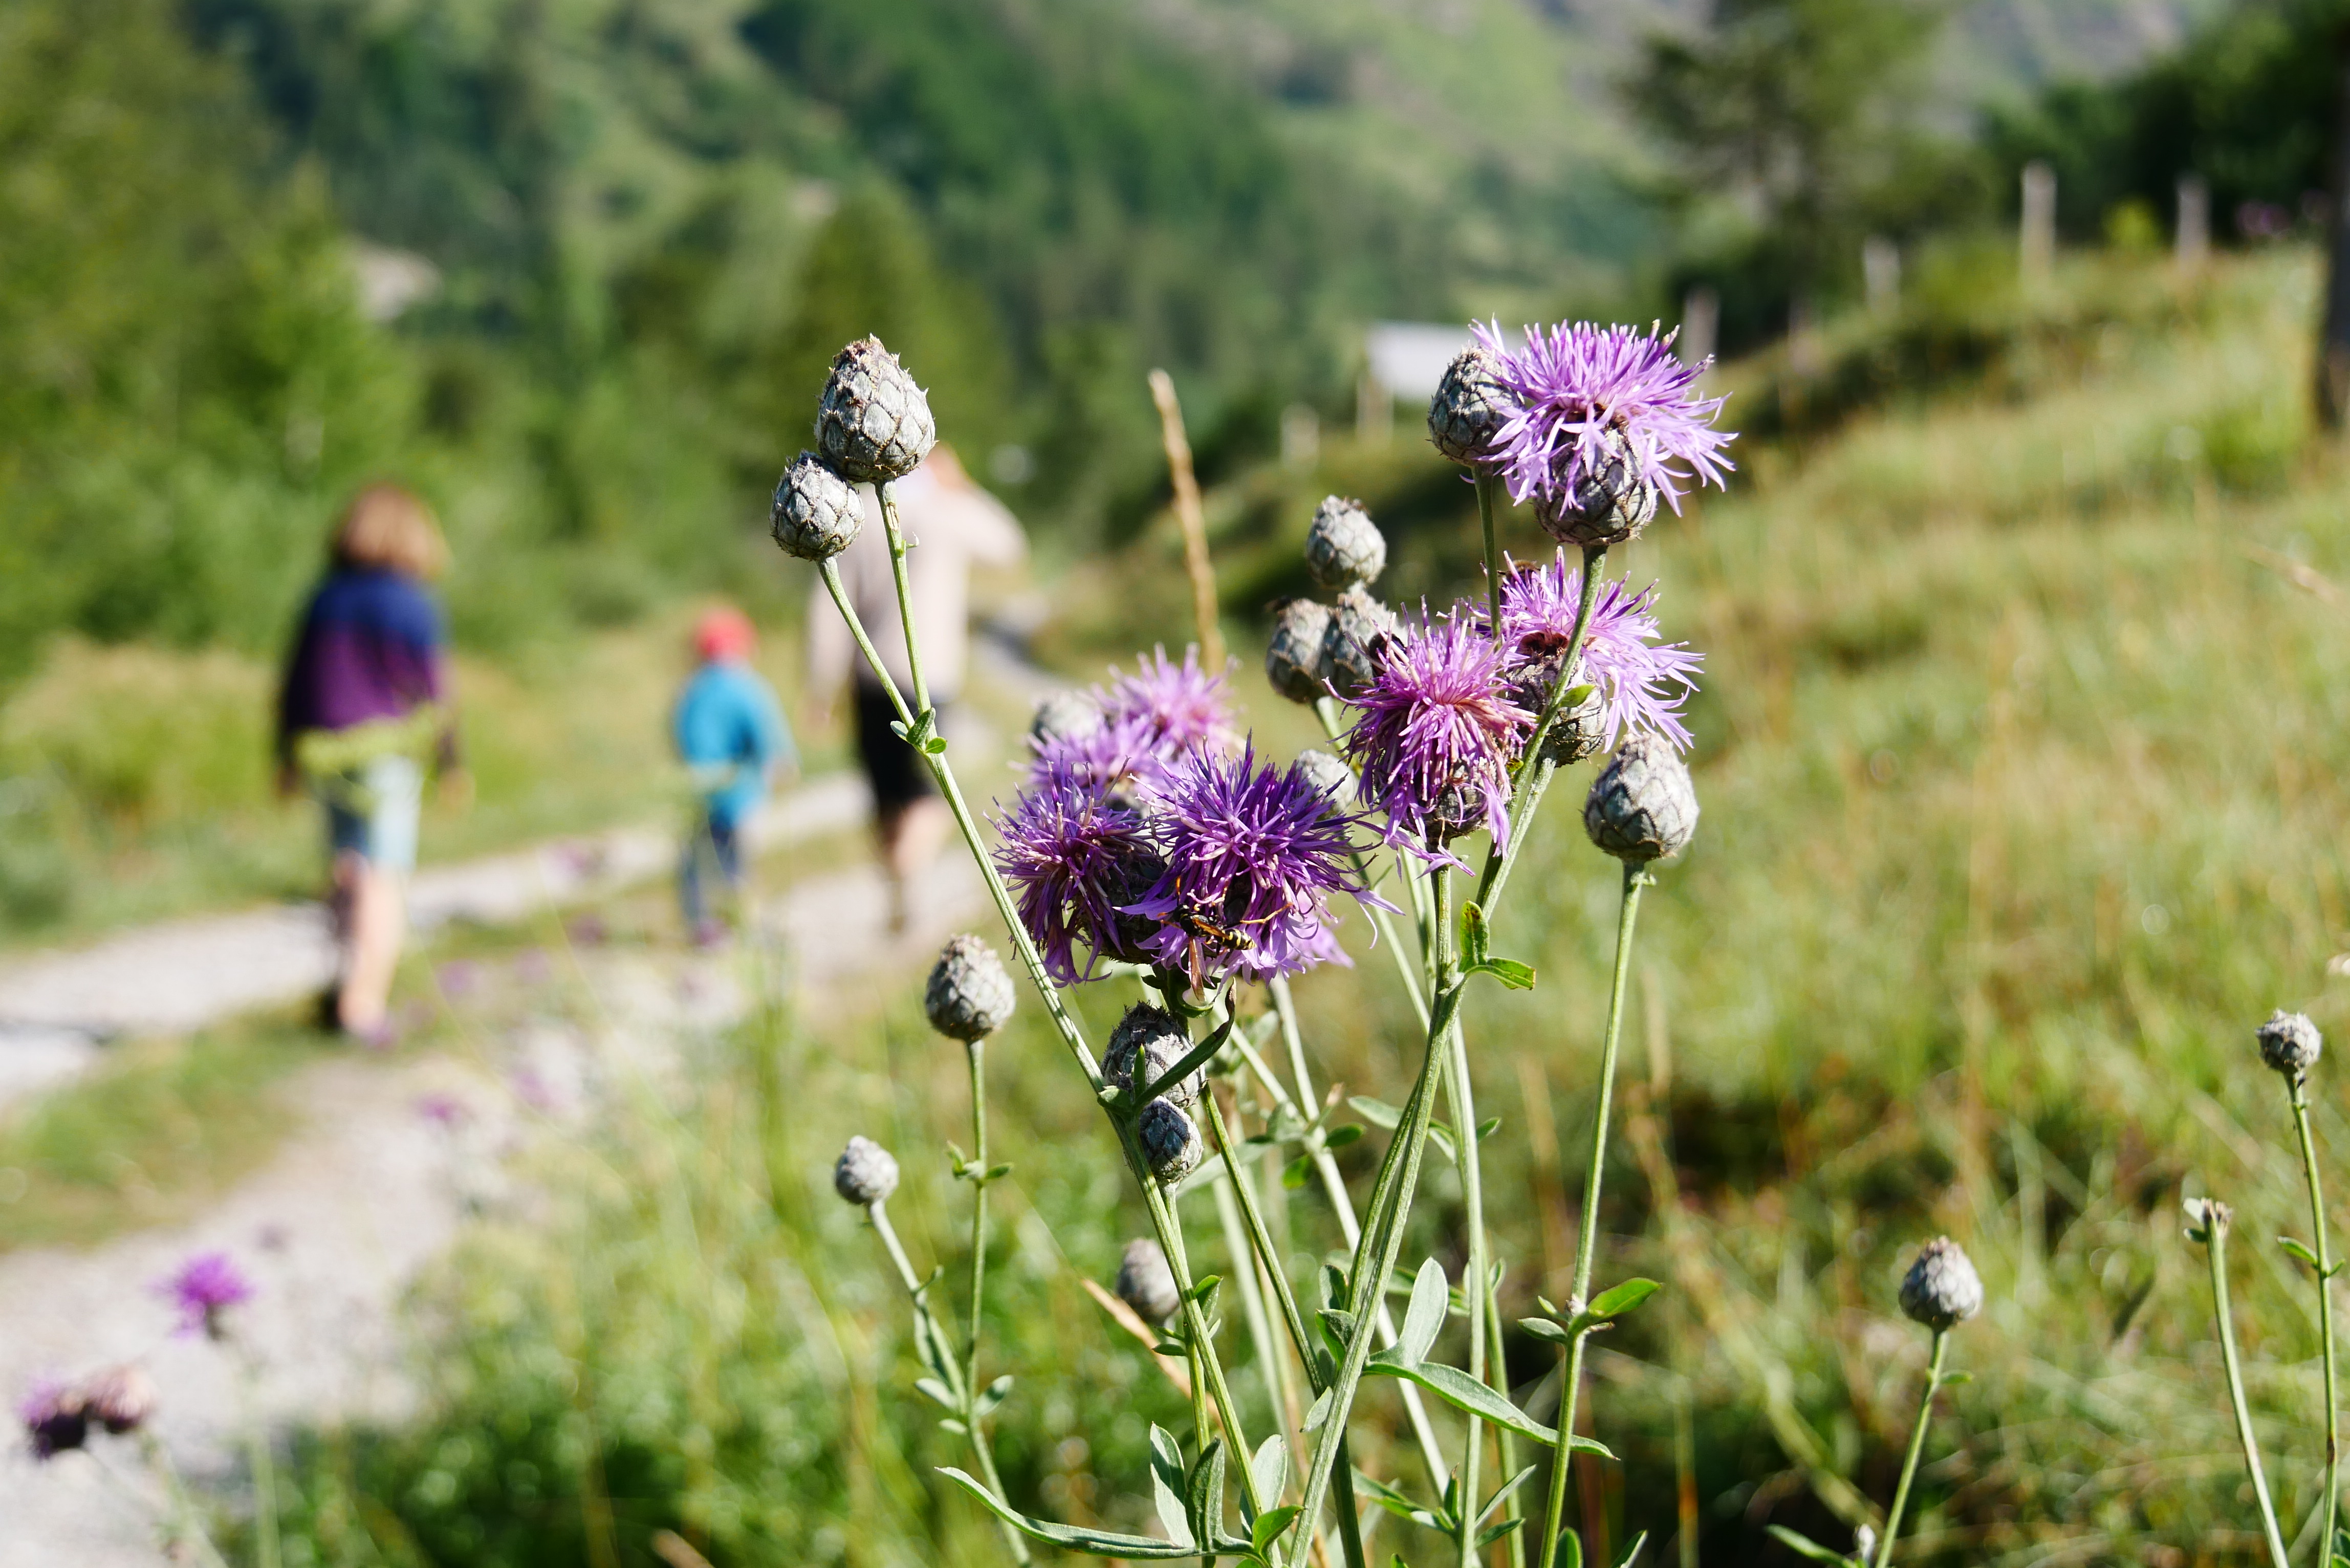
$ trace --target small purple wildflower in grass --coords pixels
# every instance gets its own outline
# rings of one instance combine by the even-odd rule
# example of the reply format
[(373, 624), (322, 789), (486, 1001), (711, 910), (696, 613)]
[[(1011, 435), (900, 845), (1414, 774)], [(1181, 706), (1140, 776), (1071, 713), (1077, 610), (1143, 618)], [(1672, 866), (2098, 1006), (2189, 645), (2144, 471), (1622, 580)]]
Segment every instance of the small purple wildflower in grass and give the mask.
[(1169, 661), (1162, 646), (1139, 661), (1137, 671), (1129, 677), (1112, 669), (1113, 680), (1098, 701), (1107, 722), (1112, 727), (1126, 720), (1139, 719), (1149, 723), (1162, 756), (1169, 759), (1203, 744), (1228, 751), (1241, 739), (1232, 725), (1224, 675), (1201, 670), (1196, 646), (1187, 648), (1180, 665)]
[(470, 1120), (471, 1113), (464, 1102), (453, 1095), (445, 1092), (434, 1091), (421, 1096), (415, 1101), (415, 1110), (422, 1119), (448, 1131), (454, 1131)]
[(30, 1441), (35, 1459), (47, 1460), (58, 1454), (84, 1447), (88, 1435), (88, 1418), (86, 1400), (80, 1393), (54, 1379), (44, 1378), (36, 1382), (16, 1411)]
[[(1613, 749), (1622, 732), (1653, 732), (1685, 752), (1692, 739), (1679, 717), (1704, 656), (1681, 644), (1659, 644), (1659, 624), (1650, 610), (1658, 591), (1655, 584), (1635, 595), (1623, 581), (1610, 580), (1598, 591), (1586, 632), (1581, 676), (1601, 687), (1603, 749)], [(1514, 663), (1539, 663), (1564, 656), (1572, 635), (1582, 587), (1582, 572), (1569, 566), (1562, 549), (1549, 566), (1515, 567), (1503, 578), (1501, 598), (1505, 645)]]
[(560, 1098), (545, 1075), (533, 1066), (525, 1064), (515, 1069), (509, 1075), (509, 1085), (515, 1096), (525, 1106), (543, 1114), (551, 1114), (559, 1108)]
[(437, 975), (438, 987), (445, 996), (452, 1000), (465, 997), (477, 989), (480, 979), (480, 967), (473, 961), (460, 959), (448, 961), (440, 967)]
[(1719, 454), (1735, 434), (1712, 428), (1726, 399), (1697, 397), (1692, 384), (1709, 365), (1685, 366), (1671, 353), (1672, 336), (1579, 321), (1545, 329), (1530, 326), (1523, 348), (1508, 351), (1497, 326), (1473, 324), (1477, 340), (1500, 357), (1498, 378), (1517, 408), (1493, 435), (1494, 459), (1513, 501), (1523, 504), (1538, 493), (1574, 495), (1592, 458), (1589, 439), (1612, 427), (1620, 431), (1629, 446), (1638, 478), (1657, 490), (1679, 513), (1682, 483), (1721, 484), (1733, 465)]
[(1329, 896), (1341, 892), (1378, 901), (1351, 869), (1349, 829), (1359, 819), (1332, 810), (1329, 798), (1300, 764), (1259, 763), (1251, 743), (1235, 756), (1198, 749), (1180, 762), (1154, 799), (1149, 827), (1167, 868), (1145, 898), (1125, 909), (1162, 923), (1148, 946), (1159, 963), (1188, 971), (1196, 984), (1229, 972), (1260, 980), (1303, 971), (1321, 961), (1350, 962), (1326, 929)]
[[(1062, 759), (1042, 757), (1029, 788), (994, 819), (1002, 841), (993, 858), (1003, 876), (1018, 891), (1018, 912), (1053, 978), (1065, 984), (1091, 979), (1101, 958), (1143, 959), (1134, 919), (1119, 912), (1155, 884), (1165, 867), (1145, 832), (1143, 817), (1131, 803), (1114, 794), (1108, 783), (1085, 775)], [(1081, 964), (1074, 950), (1081, 940), (1089, 951)]]
[(215, 1251), (199, 1254), (189, 1259), (177, 1272), (157, 1287), (178, 1309), (182, 1317), (177, 1330), (182, 1335), (200, 1332), (215, 1340), (224, 1336), (225, 1310), (251, 1300), (255, 1288), (226, 1253)]
[(1430, 618), (1424, 607), (1417, 626), (1408, 618), (1379, 646), (1370, 680), (1354, 700), (1361, 715), (1342, 742), (1360, 774), (1360, 798), (1388, 815), (1387, 840), (1432, 859), (1451, 860), (1440, 847), (1442, 838), (1463, 829), (1462, 813), (1480, 812), (1498, 845), (1507, 846), (1510, 769), (1534, 726), (1535, 716), (1511, 701), (1504, 689), (1503, 659), (1488, 635), (1463, 616)]
[(1108, 788), (1128, 781), (1147, 791), (1164, 780), (1168, 758), (1157, 723), (1141, 714), (1128, 714), (1084, 731), (1031, 742), (1033, 754), (1027, 774), (1031, 786), (1039, 784), (1052, 768), (1060, 767), (1081, 783)]

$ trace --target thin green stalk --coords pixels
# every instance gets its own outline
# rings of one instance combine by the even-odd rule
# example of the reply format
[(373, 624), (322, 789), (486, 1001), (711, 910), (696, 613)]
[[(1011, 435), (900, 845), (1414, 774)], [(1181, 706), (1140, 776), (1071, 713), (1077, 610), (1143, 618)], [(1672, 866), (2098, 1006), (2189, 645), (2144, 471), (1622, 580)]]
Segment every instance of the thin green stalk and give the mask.
[(162, 1480), (170, 1501), (173, 1544), (191, 1543), (209, 1568), (228, 1568), (225, 1562), (203, 1524), (194, 1503), (164, 1447), (151, 1430), (142, 1428), (140, 1434), (140, 1453), (151, 1469)]
[(1492, 639), (1497, 646), (1502, 642), (1503, 634), (1499, 607), (1499, 556), (1496, 540), (1494, 492), (1500, 486), (1496, 479), (1481, 469), (1473, 472), (1473, 480), (1480, 514), (1489, 588), (1489, 617)]
[[(1464, 1033), (1457, 1023), (1450, 1033), (1450, 1095), (1454, 1111), (1456, 1165), (1462, 1185), (1469, 1231), (1469, 1255), (1462, 1287), (1470, 1324), (1469, 1376), (1482, 1382), (1486, 1376), (1486, 1303), (1491, 1293), (1474, 1103), (1469, 1077)], [(1483, 1447), (1479, 1422), (1468, 1421), (1461, 1473), (1458, 1545), (1463, 1568), (1474, 1562), (1477, 1522), (1475, 1517)], [(1449, 981), (1452, 942), (1448, 939), (1440, 949), (1440, 963)]]
[(2331, 1304), (2331, 1279), (2333, 1272), (2327, 1224), (2303, 1075), (2293, 1075), (2289, 1081), (2289, 1092), (2309, 1193), (2313, 1227), (2326, 1414), (2326, 1476), (2318, 1553), (2320, 1563), (2329, 1561), (2333, 1552), (2340, 1490), (2340, 1449), (2337, 1351), (2334, 1320)]
[[(1205, 1383), (1223, 1428), (1230, 1454), (1229, 1466), (1239, 1480), (1252, 1514), (1263, 1510), (1248, 1460), (1253, 1454), (1201, 1303), (1192, 1295), (1194, 1282), (1171, 1196), (1140, 1167), (1139, 1150), (1132, 1157), (1145, 1183), (1145, 1197), (1178, 1286), (1183, 1296), (1187, 1337), (1205, 1375)], [(1204, 1425), (1201, 1428), (1202, 1448), (1206, 1441)]]
[(875, 487), (884, 519), (885, 532), (890, 556), (896, 593), (902, 624), (915, 708), (918, 712), (930, 713), (931, 707), (914, 624), (906, 557), (908, 553), (889, 482), (878, 482)]
[[(1640, 893), (1650, 877), (1643, 864), (1628, 861), (1624, 864), (1617, 946), (1600, 1069), (1598, 1096), (1584, 1191), (1573, 1289), (1566, 1310), (1579, 1315), (1588, 1304), (1595, 1259), (1602, 1185), (1624, 1009)], [(1541, 1568), (1555, 1562), (1572, 1457), (1574, 1426), (1588, 1329), (1573, 1334), (1560, 1393), (1560, 1415), (1552, 1476), (1537, 1564)]]
[(1948, 1329), (1934, 1331), (1929, 1370), (1908, 1449), (1883, 1532), (1877, 1543), (1874, 1568), (1887, 1568), (1891, 1560), (1910, 1490), (1929, 1429), (1933, 1401), (1941, 1383), (1949, 1339)]
[(1510, 834), (1507, 847), (1489, 852), (1475, 898), (1490, 923), (1509, 877), (1529, 836), (1528, 828), (1557, 767), (1540, 753), (1579, 671), (1583, 646), (1596, 601), (1607, 549), (1606, 545), (1584, 549), (1578, 607), (1565, 659), (1526, 747), (1509, 814)]
[[(1332, 1407), (1306, 1469), (1305, 1514), (1314, 1518), (1328, 1491), (1331, 1471), (1374, 1339), (1375, 1311), (1401, 1247), (1405, 1224), (1419, 1184), (1438, 1085), (1444, 1063), (1446, 1036), (1458, 1012), (1461, 987), (1457, 982), (1441, 989), (1436, 997), (1422, 1064), (1399, 1125), (1376, 1179), (1362, 1241), (1355, 1251), (1347, 1300), (1355, 1322), (1332, 1393)], [(1449, 888), (1441, 867), (1431, 879), (1439, 927), (1450, 921)], [(1289, 1559), (1293, 1568), (1303, 1561), (1302, 1550), (1294, 1550)]]
[(967, 1042), (975, 1151), (971, 1172), (974, 1191), (972, 1228), (970, 1292), (966, 1383), (974, 1395), (981, 1387), (979, 1363), (983, 1317), (986, 1268), (988, 1191), (988, 1144), (983, 1039)]
[(253, 1470), (255, 1504), (255, 1547), (258, 1568), (280, 1568), (282, 1559), (274, 1459), (268, 1428), (258, 1405), (258, 1366), (241, 1347), (233, 1347), (241, 1376), (247, 1424), (248, 1447)]
[[(2249, 1407), (2235, 1341), (2225, 1260), (2225, 1240), (2233, 1214), (2227, 1205), (2213, 1200), (2204, 1207), (2205, 1239), (2224, 1368), (2235, 1421), (2262, 1519), (2272, 1568), (2288, 1568), (2287, 1555), (2258, 1449), (2256, 1435)], [(2330, 1552), (2330, 1542), (2321, 1549)]]

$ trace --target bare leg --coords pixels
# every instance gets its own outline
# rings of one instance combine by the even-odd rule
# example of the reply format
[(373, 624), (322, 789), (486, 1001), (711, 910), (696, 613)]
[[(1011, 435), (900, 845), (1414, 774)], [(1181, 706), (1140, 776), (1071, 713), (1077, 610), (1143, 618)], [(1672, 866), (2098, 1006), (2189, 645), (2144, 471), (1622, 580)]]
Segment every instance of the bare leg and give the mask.
[(943, 799), (926, 795), (886, 815), (881, 822), (882, 855), (890, 889), (890, 929), (893, 935), (903, 931), (907, 923), (906, 894), (909, 885), (934, 859), (952, 826), (951, 813)]
[(344, 879), (346, 861), (357, 867), (348, 895), (350, 914), (346, 931), (338, 1020), (345, 1032), (364, 1036), (380, 1031), (387, 1017), (389, 994), (404, 933), (404, 901), (400, 877), (353, 856), (338, 857), (337, 871), (338, 888)]

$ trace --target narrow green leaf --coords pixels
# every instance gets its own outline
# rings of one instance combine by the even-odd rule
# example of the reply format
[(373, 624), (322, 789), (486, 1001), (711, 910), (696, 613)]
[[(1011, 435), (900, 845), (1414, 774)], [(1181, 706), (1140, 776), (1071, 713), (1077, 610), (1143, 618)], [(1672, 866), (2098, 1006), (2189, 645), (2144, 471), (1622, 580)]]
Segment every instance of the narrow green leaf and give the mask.
[(963, 1421), (956, 1418), (949, 1417), (941, 1419), (937, 1423), (940, 1428), (951, 1434), (958, 1436), (964, 1436), (968, 1434), (969, 1428)]
[[(1414, 1382), (1467, 1413), (1549, 1446), (1557, 1443), (1557, 1434), (1522, 1411), (1503, 1396), (1459, 1369), (1440, 1364), (1424, 1363), (1408, 1366), (1373, 1362), (1366, 1366), (1365, 1376), (1398, 1376)], [(1575, 1451), (1586, 1451), (1583, 1446), (1588, 1439), (1575, 1438)]]
[(1537, 983), (1537, 973), (1532, 966), (1517, 961), (1488, 959), (1462, 966), (1462, 973), (1482, 973), (1492, 976), (1507, 990), (1533, 990)]
[(1497, 1132), (1503, 1124), (1503, 1119), (1499, 1115), (1486, 1118), (1479, 1124), (1477, 1129), (1478, 1139), (1482, 1142), (1490, 1138)]
[(2307, 1246), (2296, 1239), (2289, 1236), (2282, 1236), (2278, 1239), (2280, 1246), (2291, 1255), (2314, 1269), (2321, 1266), (2314, 1251)]
[(1516, 1517), (1483, 1528), (1475, 1538), (1477, 1547), (1482, 1549), (1506, 1536), (1523, 1526), (1528, 1521), (1523, 1517)]
[(1524, 1318), (1518, 1321), (1521, 1328), (1534, 1336), (1552, 1344), (1564, 1347), (1571, 1345), (1572, 1337), (1564, 1327), (1545, 1318)]
[(1284, 1437), (1277, 1432), (1268, 1436), (1259, 1447), (1251, 1462), (1251, 1470), (1259, 1496), (1268, 1500), (1278, 1500), (1286, 1485), (1288, 1460), (1287, 1446)]
[(972, 1476), (954, 1467), (941, 1467), (939, 1472), (963, 1488), (992, 1513), (1027, 1536), (1069, 1550), (1093, 1555), (1139, 1561), (1169, 1561), (1200, 1556), (1201, 1552), (1188, 1536), (1181, 1542), (1075, 1527), (1031, 1518), (1010, 1509)]
[(1194, 1541), (1203, 1537), (1212, 1541), (1217, 1533), (1223, 1511), (1226, 1450), (1222, 1438), (1212, 1439), (1187, 1480), (1187, 1503), (1191, 1511)]
[(1324, 1139), (1325, 1147), (1334, 1150), (1344, 1147), (1366, 1136), (1366, 1129), (1360, 1124), (1346, 1123), (1329, 1128)]
[(950, 1389), (941, 1381), (933, 1377), (924, 1376), (917, 1380), (914, 1386), (917, 1391), (941, 1407), (951, 1410), (959, 1408), (960, 1403)]
[(1553, 1562), (1553, 1568), (1582, 1568), (1583, 1559), (1579, 1533), (1574, 1530), (1566, 1530), (1561, 1533)]
[(1258, 1516), (1252, 1526), (1251, 1540), (1253, 1550), (1261, 1557), (1264, 1556), (1273, 1543), (1302, 1511), (1295, 1504), (1269, 1509)]
[(1511, 1494), (1534, 1474), (1538, 1467), (1530, 1465), (1523, 1469), (1514, 1476), (1498, 1487), (1491, 1495), (1477, 1515), (1477, 1521), (1481, 1524), (1490, 1518)]
[(1283, 1172), (1282, 1184), (1284, 1189), (1292, 1190), (1301, 1189), (1306, 1185), (1308, 1170), (1311, 1164), (1311, 1155), (1301, 1154), (1286, 1165)]
[(1954, 1386), (1971, 1383), (1973, 1379), (1973, 1373), (1963, 1370), (1946, 1373), (1940, 1381), (1939, 1386)]
[(1782, 1543), (1808, 1560), (1839, 1564), (1847, 1563), (1847, 1553), (1834, 1551), (1789, 1528), (1773, 1524), (1766, 1527), (1769, 1533)]
[(1219, 1053), (1231, 1033), (1232, 1023), (1228, 1020), (1189, 1051), (1164, 1073), (1153, 1079), (1138, 1093), (1136, 1106), (1141, 1106), (1162, 1096), (1170, 1085), (1181, 1081)]
[(1617, 1555), (1613, 1568), (1631, 1568), (1644, 1547), (1648, 1537), (1647, 1532), (1643, 1531), (1636, 1534)]
[(1399, 1127), (1402, 1114), (1400, 1109), (1385, 1102), (1366, 1096), (1350, 1096), (1347, 1104), (1367, 1121), (1387, 1130), (1393, 1130)]
[(1317, 1397), (1310, 1408), (1303, 1424), (1304, 1430), (1310, 1432), (1318, 1430), (1328, 1418), (1336, 1389), (1329, 1388)]
[(1482, 907), (1474, 900), (1465, 903), (1462, 913), (1463, 940), (1462, 950), (1469, 968), (1473, 969), (1482, 964), (1489, 956), (1490, 932)]
[(1658, 1282), (1645, 1278), (1636, 1278), (1625, 1282), (1604, 1292), (1591, 1303), (1587, 1315), (1595, 1321), (1614, 1321), (1633, 1310), (1662, 1288)]
[(1417, 1273), (1396, 1348), (1403, 1364), (1415, 1364), (1425, 1359), (1445, 1321), (1449, 1282), (1441, 1263), (1431, 1258), (1423, 1262)]
[(1458, 1157), (1454, 1141), (1450, 1128), (1440, 1124), (1431, 1123), (1429, 1134), (1430, 1138), (1439, 1149), (1442, 1158), (1448, 1162), (1457, 1162)]
[(1615, 1461), (1617, 1458), (1608, 1447), (1596, 1439), (1578, 1435), (1571, 1438), (1570, 1449), (1572, 1453), (1588, 1454), (1594, 1457)]

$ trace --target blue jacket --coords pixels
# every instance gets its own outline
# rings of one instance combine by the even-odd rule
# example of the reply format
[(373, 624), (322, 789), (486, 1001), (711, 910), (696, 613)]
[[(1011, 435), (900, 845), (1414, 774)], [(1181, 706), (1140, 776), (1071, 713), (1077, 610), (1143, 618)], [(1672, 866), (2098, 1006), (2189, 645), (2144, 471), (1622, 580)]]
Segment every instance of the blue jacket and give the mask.
[(712, 822), (731, 826), (750, 814), (764, 796), (768, 771), (796, 760), (793, 738), (772, 691), (763, 679), (741, 664), (712, 661), (702, 666), (687, 682), (677, 700), (672, 719), (672, 736), (681, 759), (702, 776), (704, 805)]

